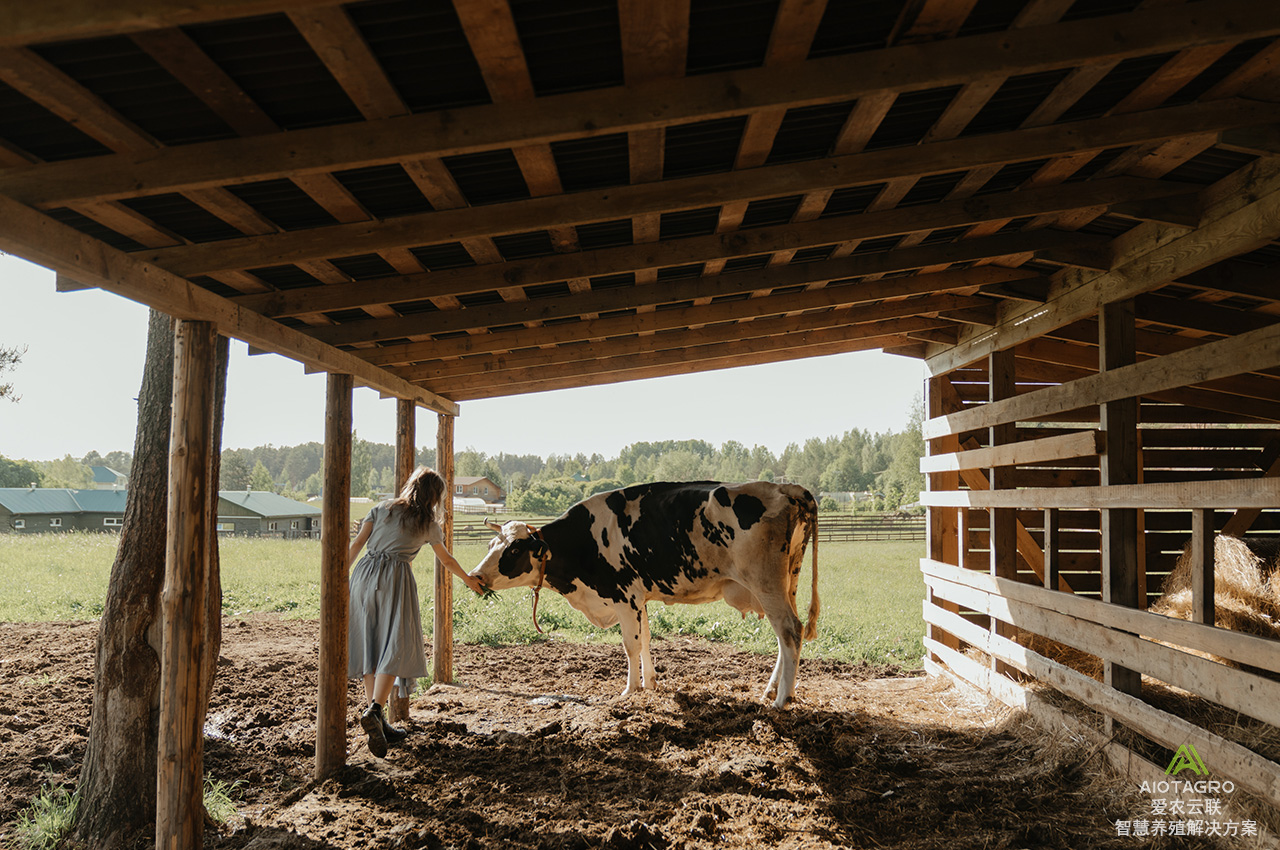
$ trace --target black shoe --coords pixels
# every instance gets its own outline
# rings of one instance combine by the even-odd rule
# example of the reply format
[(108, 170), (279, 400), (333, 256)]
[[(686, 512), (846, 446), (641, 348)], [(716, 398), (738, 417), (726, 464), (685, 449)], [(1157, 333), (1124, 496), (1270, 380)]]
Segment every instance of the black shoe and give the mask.
[(368, 750), (375, 756), (379, 758), (385, 758), (388, 746), (384, 728), (384, 719), (381, 705), (374, 702), (360, 715), (360, 723), (367, 735)]
[(384, 737), (388, 744), (398, 744), (406, 738), (408, 733), (405, 729), (392, 726), (385, 716), (382, 717), (382, 728)]

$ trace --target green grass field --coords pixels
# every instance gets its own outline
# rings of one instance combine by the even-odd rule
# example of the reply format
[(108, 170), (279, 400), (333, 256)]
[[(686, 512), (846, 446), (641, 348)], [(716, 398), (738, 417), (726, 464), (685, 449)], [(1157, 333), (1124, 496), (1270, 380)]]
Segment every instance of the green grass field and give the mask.
[[(923, 587), (917, 563), (925, 544), (917, 542), (821, 543), (819, 571), (822, 607), (817, 640), (806, 645), (803, 656), (919, 667), (923, 651), (921, 605)], [(13, 622), (92, 619), (100, 616), (118, 536), (108, 534), (71, 533), (51, 535), (0, 535), (0, 621)], [(231, 616), (260, 612), (278, 612), (289, 617), (316, 618), (319, 610), (319, 542), (225, 537), (221, 542), (224, 614)], [(459, 641), (492, 645), (532, 642), (543, 638), (533, 628), (530, 590), (516, 588), (482, 600), (455, 581), (455, 634)], [(767, 620), (746, 619), (722, 602), (705, 605), (648, 606), (654, 636), (697, 635), (767, 654), (776, 652), (776, 641)], [(549, 589), (540, 599), (539, 618), (543, 631), (571, 641), (619, 643), (619, 629), (598, 630)], [(430, 611), (432, 586), (430, 560), (421, 556), (416, 571), (424, 613)], [(478, 563), (486, 549), (482, 543), (459, 544), (454, 553), (466, 569)], [(810, 558), (806, 557), (798, 606), (802, 616), (808, 607)]]

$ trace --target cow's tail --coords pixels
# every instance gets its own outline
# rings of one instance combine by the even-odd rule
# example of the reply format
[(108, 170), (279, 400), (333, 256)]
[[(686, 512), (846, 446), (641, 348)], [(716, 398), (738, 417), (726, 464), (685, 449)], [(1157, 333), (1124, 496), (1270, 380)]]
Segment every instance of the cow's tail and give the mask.
[(808, 534), (812, 547), (812, 580), (811, 599), (808, 611), (807, 620), (803, 633), (803, 640), (814, 640), (817, 635), (817, 620), (820, 610), (820, 602), (818, 588), (818, 512), (816, 502), (810, 494), (810, 510)]

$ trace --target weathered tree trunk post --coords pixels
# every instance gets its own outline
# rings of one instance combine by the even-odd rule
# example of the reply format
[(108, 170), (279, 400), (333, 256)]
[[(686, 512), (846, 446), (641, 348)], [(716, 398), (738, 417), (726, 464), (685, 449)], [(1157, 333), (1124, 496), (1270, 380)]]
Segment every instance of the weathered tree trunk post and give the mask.
[[(414, 470), (416, 463), (415, 450), (416, 406), (411, 400), (397, 399), (397, 406), (395, 461), (395, 489), (397, 493), (401, 490)], [(389, 720), (394, 724), (409, 719), (409, 699), (393, 692), (389, 706)]]
[(156, 846), (165, 850), (182, 850), (201, 847), (203, 831), (203, 728), (206, 708), (201, 703), (206, 622), (209, 517), (216, 332), (213, 323), (182, 320), (176, 327), (168, 509), (169, 535), (162, 606), (163, 639), (161, 659), (157, 791)]
[[(435, 564), (433, 635), (433, 680), (438, 683), (449, 683), (453, 682), (452, 663), (452, 575), (437, 558)], [(445, 481), (445, 491), (442, 497), (445, 521), (444, 526), (445, 545), (452, 550), (453, 527), (452, 506), (454, 487), (454, 416), (439, 413), (437, 429), (437, 471)]]
[(160, 637), (159, 601), (164, 579), (171, 404), (173, 389), (173, 319), (153, 309), (149, 319), (146, 361), (138, 399), (138, 423), (124, 519), (99, 629), (94, 678), (94, 693), (88, 744), (78, 786), (81, 803), (75, 838), (93, 848), (133, 847), (135, 835), (155, 827), (156, 756)]
[(328, 381), (325, 438), (322, 514), (322, 540), (319, 681), (315, 778), (326, 778), (345, 766), (346, 738), (348, 639), (348, 593), (347, 560), (350, 541), (349, 533), (352, 437), (352, 375), (330, 374)]
[(207, 615), (202, 666), (204, 673), (200, 693), (201, 711), (207, 713), (222, 643), (222, 593), (220, 579), (220, 557), (217, 527), (220, 484), (221, 453), (230, 339), (218, 335), (215, 345), (215, 362), (213, 419), (211, 424), (210, 479), (208, 498), (208, 549), (205, 609)]

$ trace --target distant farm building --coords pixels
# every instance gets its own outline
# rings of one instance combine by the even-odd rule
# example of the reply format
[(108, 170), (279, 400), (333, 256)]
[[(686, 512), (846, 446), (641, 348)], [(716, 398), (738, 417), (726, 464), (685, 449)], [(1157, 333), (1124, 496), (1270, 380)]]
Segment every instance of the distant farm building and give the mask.
[(0, 533), (16, 532), (27, 533), (78, 531), (118, 530), (122, 524), (125, 504), (125, 490), (81, 490), (42, 488), (0, 488)]
[(291, 499), (271, 492), (270, 491), (220, 491), (217, 526), (219, 535), (302, 537), (319, 537), (321, 508)]
[(106, 466), (92, 466), (93, 488), (99, 490), (121, 490), (127, 487), (128, 475)]
[(457, 476), (455, 480), (454, 500), (479, 498), (487, 504), (505, 501), (505, 492), (502, 488), (487, 477)]
[[(47, 533), (73, 531), (119, 530), (123, 524), (127, 490), (123, 488), (110, 490), (82, 490), (43, 488), (0, 488), (0, 533)], [(301, 537), (319, 536), (320, 509), (270, 492), (254, 491), (220, 491), (217, 530), (222, 535)]]

